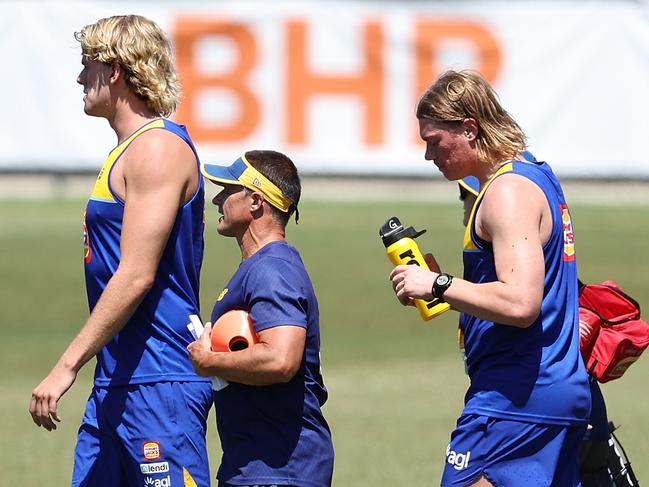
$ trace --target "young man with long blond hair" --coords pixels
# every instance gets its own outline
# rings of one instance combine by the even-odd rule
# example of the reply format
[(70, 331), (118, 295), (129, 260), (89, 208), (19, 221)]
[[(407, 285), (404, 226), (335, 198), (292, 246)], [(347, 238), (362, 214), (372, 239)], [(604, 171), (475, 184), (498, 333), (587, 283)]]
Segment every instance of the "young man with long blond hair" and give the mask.
[(474, 175), (480, 190), (468, 219), (464, 242), (464, 274), (462, 278), (413, 266), (397, 266), (390, 275), (396, 295), (404, 305), (414, 298), (441, 298), (461, 313), (460, 326), (471, 384), (465, 397), (465, 406), (446, 450), (446, 464), (441, 484), (450, 487), (486, 486), (509, 487), (524, 485), (578, 487), (579, 446), (589, 418), (590, 398), (587, 375), (579, 352), (577, 274), (571, 217), (559, 182), (547, 163), (534, 160), (526, 151), (525, 134), (500, 104), (495, 92), (478, 73), (449, 71), (441, 75), (422, 96), (417, 107), (420, 135), (426, 144), (425, 159), (432, 160), (446, 178), (454, 181)]
[(208, 486), (210, 482), (205, 440), (207, 415), (211, 404), (211, 383), (193, 372), (186, 348), (193, 338), (186, 326), (190, 315), (199, 313), (198, 292), (203, 249), (204, 190), (195, 149), (185, 128), (165, 118), (178, 106), (179, 89), (169, 40), (155, 23), (138, 15), (107, 17), (87, 26), (75, 35), (81, 46), (83, 68), (76, 81), (83, 86), (84, 111), (87, 115), (106, 118), (118, 141), (101, 168), (84, 214), (85, 273), (90, 316), (48, 375), (33, 391), (29, 410), (35, 423), (51, 432), (60, 420), (57, 410), (59, 400), (71, 386), (82, 366), (96, 355), (97, 361), (93, 388), (78, 435), (72, 482), (73, 486), (193, 485)]

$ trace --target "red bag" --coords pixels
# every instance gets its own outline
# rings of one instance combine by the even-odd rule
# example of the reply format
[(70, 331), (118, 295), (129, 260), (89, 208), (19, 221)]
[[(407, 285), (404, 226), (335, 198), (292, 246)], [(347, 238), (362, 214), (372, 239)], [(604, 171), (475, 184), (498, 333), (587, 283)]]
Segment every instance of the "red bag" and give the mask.
[(612, 281), (605, 281), (600, 284), (582, 284), (579, 291), (579, 320), (580, 350), (587, 369), (592, 376), (602, 383), (621, 377), (631, 364), (636, 361), (649, 344), (649, 324), (640, 318), (640, 306), (635, 300), (626, 294), (618, 284)]

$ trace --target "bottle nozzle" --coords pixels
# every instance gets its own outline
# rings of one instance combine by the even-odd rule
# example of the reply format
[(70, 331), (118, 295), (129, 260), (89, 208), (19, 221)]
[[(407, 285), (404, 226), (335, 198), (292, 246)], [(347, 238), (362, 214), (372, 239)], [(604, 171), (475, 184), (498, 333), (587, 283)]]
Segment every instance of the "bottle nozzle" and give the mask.
[(379, 235), (386, 247), (404, 237), (415, 238), (426, 232), (426, 230), (416, 231), (412, 226), (410, 227), (404, 228), (398, 217), (390, 217), (381, 227), (379, 231)]
[(392, 217), (386, 221), (381, 227), (379, 231), (379, 236), (383, 239), (396, 232), (403, 231), (403, 227), (398, 217)]

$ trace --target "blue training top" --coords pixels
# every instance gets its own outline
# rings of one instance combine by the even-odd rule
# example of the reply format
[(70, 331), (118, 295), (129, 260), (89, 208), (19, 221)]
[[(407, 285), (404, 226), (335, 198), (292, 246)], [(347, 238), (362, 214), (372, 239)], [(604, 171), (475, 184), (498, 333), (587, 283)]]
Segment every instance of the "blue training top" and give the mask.
[(320, 371), (320, 343), (318, 303), (309, 277), (297, 250), (284, 241), (276, 241), (268, 244), (242, 262), (215, 303), (211, 318), (214, 324), (224, 312), (236, 309), (248, 310), (256, 332), (279, 326), (298, 326), (306, 329), (305, 350), (299, 370), (289, 382), (263, 386), (251, 386), (233, 382), (223, 389), (214, 392), (218, 431), (224, 453), (217, 478), (230, 484), (261, 485), (273, 484), (309, 487), (327, 487), (331, 485), (334, 454), (330, 431), (321, 409), (328, 396)]
[(478, 237), (475, 230), (475, 216), (491, 181), (503, 174), (514, 173), (529, 179), (541, 189), (547, 198), (553, 220), (551, 233), (543, 248), (545, 264), (544, 290), (540, 314), (532, 325), (526, 329), (494, 323), (462, 312), (460, 319), (460, 327), (463, 334), (468, 373), (472, 381), (465, 397), (465, 413), (537, 423), (566, 425), (581, 424), (588, 422), (590, 406), (588, 378), (579, 350), (578, 335), (578, 294), (574, 239), (570, 214), (560, 185), (547, 163), (513, 161), (504, 165), (482, 189), (473, 208), (464, 238), (464, 280), (476, 283), (497, 281), (492, 244)]
[[(95, 386), (110, 386), (165, 381), (208, 381), (195, 373), (189, 361), (186, 347), (193, 339), (187, 327), (190, 314), (199, 314), (199, 277), (204, 247), (203, 236), (204, 192), (203, 179), (199, 175), (197, 191), (187, 203), (179, 210), (158, 267), (153, 286), (124, 327), (97, 355), (97, 365), (95, 371)], [(86, 208), (84, 220), (85, 273), (88, 299), (91, 312), (120, 262), (120, 248), (124, 203), (112, 190), (109, 179), (112, 170), (132, 141), (143, 132), (154, 129), (167, 130), (181, 137), (196, 152), (185, 127), (164, 119), (157, 119), (144, 125), (111, 151), (101, 169)]]

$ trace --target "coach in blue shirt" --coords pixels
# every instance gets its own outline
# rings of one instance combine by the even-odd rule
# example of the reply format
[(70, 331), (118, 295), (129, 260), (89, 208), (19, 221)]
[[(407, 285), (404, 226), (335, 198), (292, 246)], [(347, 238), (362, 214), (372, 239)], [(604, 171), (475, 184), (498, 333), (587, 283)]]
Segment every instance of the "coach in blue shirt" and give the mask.
[(328, 397), (320, 371), (320, 340), (318, 303), (309, 277), (297, 250), (285, 241), (285, 227), (292, 214), (296, 214), (301, 188), (297, 169), (288, 157), (275, 151), (250, 151), (228, 167), (202, 164), (203, 176), (225, 188), (212, 200), (221, 214), (217, 228), (218, 234), (236, 238), (241, 251), (242, 263), (218, 297), (211, 316), (214, 323), (227, 311), (241, 309), (248, 311), (260, 341), (243, 350), (223, 353), (212, 352), (209, 336), (211, 329), (207, 324), (204, 335), (188, 347), (193, 365), (200, 375), (218, 376), (220, 380), (214, 394), (218, 428), (224, 455), (218, 472), (219, 487), (238, 486), (273, 486), (324, 487), (331, 486), (334, 454), (330, 430), (320, 409)]

